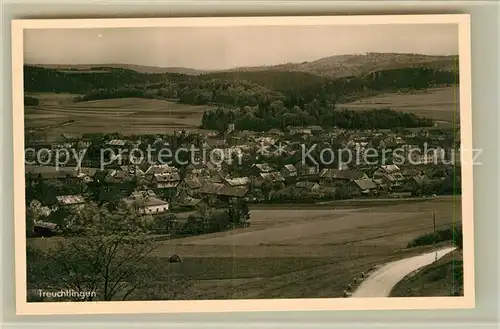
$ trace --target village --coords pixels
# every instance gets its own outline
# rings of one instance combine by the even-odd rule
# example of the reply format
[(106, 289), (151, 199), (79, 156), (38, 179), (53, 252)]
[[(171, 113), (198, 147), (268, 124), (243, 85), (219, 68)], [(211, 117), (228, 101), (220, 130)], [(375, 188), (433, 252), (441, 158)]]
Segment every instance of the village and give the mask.
[[(456, 146), (459, 142), (451, 129), (362, 130), (352, 131), (337, 129), (325, 130), (318, 126), (302, 127), (287, 127), (284, 131), (273, 129), (267, 132), (235, 131), (232, 124), (225, 131), (196, 133), (177, 131), (170, 135), (121, 136), (117, 134), (89, 134), (76, 137), (63, 133), (58, 141), (31, 141), (26, 143), (26, 149), (32, 149), (32, 153), (26, 153), (26, 198), (28, 213), (32, 214), (35, 232), (54, 232), (56, 227), (71, 225), (61, 216), (61, 211), (80, 209), (88, 202), (135, 205), (138, 212), (153, 221), (158, 217), (167, 215), (177, 220), (216, 209), (227, 209), (237, 203), (251, 204), (316, 203), (350, 199), (405, 198), (420, 198), (453, 193), (460, 179), (459, 166), (460, 157)], [(159, 156), (162, 150), (193, 149), (193, 145), (199, 147), (199, 152), (183, 158), (180, 153), (174, 162), (165, 163)], [(58, 157), (60, 149), (85, 150), (85, 155), (80, 162), (67, 158), (63, 165)], [(141, 159), (120, 151), (127, 147), (141, 150), (152, 149), (157, 151)], [(384, 158), (370, 158), (365, 155), (378, 150), (384, 154)], [(220, 155), (216, 160), (201, 156), (208, 152)], [(102, 149), (111, 150), (111, 155), (104, 159)], [(243, 225), (250, 225), (251, 218), (249, 214)], [(419, 151), (423, 145), (428, 149), (427, 153)], [(332, 150), (339, 150), (340, 160)]]

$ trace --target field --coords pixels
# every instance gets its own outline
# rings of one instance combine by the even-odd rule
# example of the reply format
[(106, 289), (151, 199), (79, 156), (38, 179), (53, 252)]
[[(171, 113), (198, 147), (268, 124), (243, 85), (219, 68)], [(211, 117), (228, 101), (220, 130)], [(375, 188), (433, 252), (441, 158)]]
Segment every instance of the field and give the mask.
[(447, 255), (434, 264), (432, 264), (409, 276), (395, 286), (390, 296), (399, 297), (412, 297), (416, 296), (421, 297), (446, 296), (457, 295), (463, 296), (463, 255), (458, 251), (454, 251)]
[[(436, 213), (436, 223), (438, 228), (450, 226), (461, 221), (460, 210), (461, 204), (460, 197), (441, 197), (425, 201), (376, 207), (345, 209), (336, 209), (324, 207), (286, 210), (274, 209), (272, 205), (265, 209), (251, 209), (251, 226), (229, 232), (217, 233), (158, 242), (152, 255), (142, 264), (141, 269), (148, 273), (155, 273), (155, 281), (167, 284), (174, 277), (181, 277), (189, 281), (191, 299), (260, 298), (338, 297), (353, 277), (358, 276), (361, 272), (388, 261), (427, 251), (433, 246), (406, 249), (407, 242), (424, 233), (433, 231), (432, 214)], [(42, 248), (48, 248), (55, 238), (43, 239), (30, 239), (29, 243)], [(183, 257), (183, 263), (171, 264), (166, 259), (175, 252)]]
[(129, 98), (101, 100), (74, 103), (72, 99), (78, 95), (48, 93), (27, 93), (28, 96), (37, 97), (40, 101), (39, 106), (29, 106), (25, 108), (25, 130), (36, 130), (36, 133), (43, 134), (49, 140), (57, 137), (62, 133), (66, 133), (78, 135), (84, 133), (104, 133), (119, 132), (123, 134), (139, 134), (170, 133), (174, 130), (187, 129), (191, 131), (198, 129), (203, 113), (207, 106), (195, 106), (160, 100), (151, 99)]
[(424, 116), (439, 121), (459, 123), (459, 91), (458, 86), (454, 87), (448, 87), (429, 89), (426, 91), (416, 91), (412, 93), (399, 94), (397, 93), (386, 93), (357, 100), (351, 103), (336, 105), (339, 108), (366, 110), (366, 109), (385, 108), (413, 113), (420, 116)]

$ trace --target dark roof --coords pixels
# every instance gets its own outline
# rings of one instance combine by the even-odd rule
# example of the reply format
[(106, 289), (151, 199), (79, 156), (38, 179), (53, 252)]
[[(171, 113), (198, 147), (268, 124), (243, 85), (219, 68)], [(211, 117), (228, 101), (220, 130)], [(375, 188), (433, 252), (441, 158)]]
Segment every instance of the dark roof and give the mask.
[(250, 178), (246, 177), (238, 177), (236, 178), (226, 178), (225, 180), (229, 186), (240, 186), (252, 184)]
[(145, 201), (145, 205), (148, 206), (153, 206), (166, 205), (170, 204), (168, 202), (154, 197), (147, 197)]
[(254, 164), (253, 166), (257, 168), (262, 173), (268, 173), (272, 171), (273, 171), (273, 169), (269, 164), (265, 163), (261, 163), (259, 164)]
[(307, 129), (310, 129), (314, 131), (321, 131), (324, 129), (321, 126), (317, 125), (311, 125), (313, 126), (308, 126)]
[(42, 221), (35, 220), (33, 224), (35, 227), (44, 228), (52, 230), (54, 230), (56, 229), (58, 225), (54, 223)]
[(365, 174), (363, 172), (355, 170), (348, 170), (328, 169), (324, 169), (322, 173), (321, 172), (321, 177), (326, 178), (336, 179), (353, 180), (358, 180), (362, 179)]
[(155, 181), (160, 182), (175, 182), (180, 181), (180, 177), (179, 173), (167, 173), (163, 174), (154, 174), (153, 178), (154, 178)]
[(363, 190), (377, 189), (377, 184), (371, 179), (364, 179), (362, 180), (356, 180), (353, 182)]
[(415, 175), (420, 171), (415, 168), (405, 168), (401, 170), (401, 174), (404, 176), (413, 176)]
[(62, 167), (58, 168), (51, 166), (43, 166), (25, 165), (25, 174), (41, 175), (44, 179), (59, 178), (64, 178), (68, 176), (76, 176), (76, 172), (73, 167)]
[(317, 185), (317, 183), (309, 181), (300, 181), (296, 183), (295, 187), (298, 188), (310, 189), (315, 188), (313, 187)]
[(421, 185), (427, 182), (427, 180), (426, 176), (413, 176), (412, 178), (417, 184)]
[(383, 171), (389, 174), (393, 174), (399, 172), (400, 172), (400, 168), (396, 165), (384, 165), (380, 167)]
[(248, 191), (248, 187), (233, 187), (227, 186), (223, 184), (217, 183), (206, 183), (197, 191), (201, 194), (210, 194), (226, 196), (239, 197), (244, 197)]
[(292, 164), (286, 164), (288, 165), (284, 165), (284, 168), (288, 170), (290, 172), (297, 172), (297, 168)]
[(177, 201), (178, 205), (182, 206), (193, 207), (200, 203), (201, 201), (201, 199), (199, 199), (193, 198), (189, 196), (186, 196)]
[(198, 178), (185, 178), (184, 181), (189, 187), (189, 188), (194, 189), (200, 188), (202, 185)]
[(286, 181), (280, 172), (269, 172), (267, 173), (261, 173), (260, 175), (263, 179), (267, 181), (271, 181), (276, 182), (276, 181), (281, 182)]

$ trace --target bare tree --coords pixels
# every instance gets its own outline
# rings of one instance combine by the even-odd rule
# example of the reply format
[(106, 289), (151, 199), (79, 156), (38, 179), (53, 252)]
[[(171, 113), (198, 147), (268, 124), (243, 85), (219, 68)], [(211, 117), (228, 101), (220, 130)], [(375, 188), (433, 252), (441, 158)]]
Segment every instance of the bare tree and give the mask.
[(75, 226), (79, 226), (83, 236), (68, 238), (47, 252), (45, 257), (58, 274), (48, 272), (52, 277), (51, 283), (59, 288), (71, 289), (77, 292), (95, 292), (95, 296), (89, 295), (82, 300), (126, 300), (137, 288), (148, 283), (146, 277), (141, 272), (143, 261), (152, 251), (153, 246), (146, 238), (141, 225), (141, 217), (130, 207), (122, 206), (111, 214), (106, 207), (99, 207), (94, 204), (89, 205), (73, 214), (73, 221)]

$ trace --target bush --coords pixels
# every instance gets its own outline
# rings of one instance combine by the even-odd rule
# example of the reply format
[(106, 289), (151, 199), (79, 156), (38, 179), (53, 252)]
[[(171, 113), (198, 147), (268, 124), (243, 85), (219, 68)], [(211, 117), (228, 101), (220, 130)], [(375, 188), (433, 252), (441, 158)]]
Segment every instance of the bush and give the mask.
[(462, 227), (458, 227), (456, 228), (455, 229), (455, 233), (453, 237), (453, 242), (456, 247), (460, 250), (464, 249), (463, 248), (463, 240), (462, 231)]
[[(434, 233), (435, 232), (425, 234), (418, 237), (414, 239), (408, 243), (407, 248), (411, 248), (419, 246), (431, 245), (437, 243), (447, 241), (452, 241), (457, 247), (461, 249), (461, 244), (462, 238), (461, 234), (462, 230), (461, 227), (454, 229), (450, 228), (438, 230)], [(458, 240), (459, 242), (460, 245), (457, 244)]]
[(38, 99), (34, 97), (24, 96), (24, 105), (27, 106), (35, 106), (39, 105), (39, 99)]

